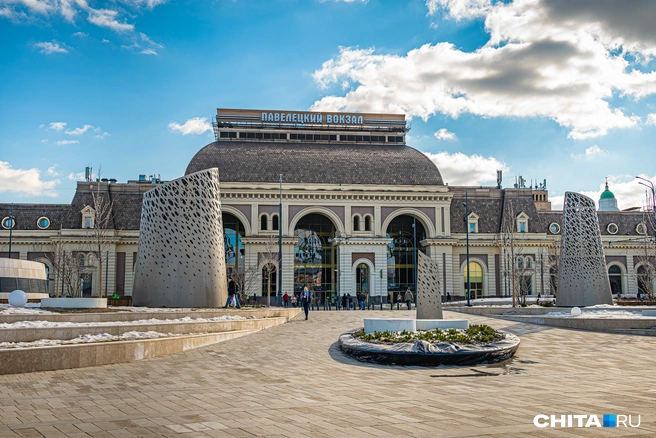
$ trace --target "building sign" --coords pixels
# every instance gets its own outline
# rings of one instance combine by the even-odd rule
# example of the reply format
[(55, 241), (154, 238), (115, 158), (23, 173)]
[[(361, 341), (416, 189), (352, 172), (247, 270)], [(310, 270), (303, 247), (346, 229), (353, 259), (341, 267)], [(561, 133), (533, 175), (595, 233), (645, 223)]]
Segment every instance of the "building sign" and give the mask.
[(260, 110), (226, 109), (220, 107), (217, 111), (217, 122), (241, 126), (246, 125), (272, 125), (279, 126), (283, 125), (308, 126), (317, 125), (324, 126), (373, 127), (406, 127), (405, 115), (401, 114), (342, 113), (333, 113), (298, 111)]

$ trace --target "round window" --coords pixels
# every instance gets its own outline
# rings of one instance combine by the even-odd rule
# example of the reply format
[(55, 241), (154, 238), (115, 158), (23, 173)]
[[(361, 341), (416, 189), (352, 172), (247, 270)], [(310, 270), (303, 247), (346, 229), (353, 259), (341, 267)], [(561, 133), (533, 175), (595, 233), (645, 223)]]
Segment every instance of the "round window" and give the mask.
[(15, 219), (12, 217), (6, 217), (2, 219), (2, 227), (6, 229), (9, 229), (14, 228), (15, 224)]
[(40, 229), (47, 229), (50, 225), (50, 220), (46, 217), (42, 217), (38, 219), (37, 223), (37, 227)]
[(551, 223), (549, 226), (549, 231), (553, 234), (558, 234), (560, 231), (560, 227), (558, 223)]
[(618, 226), (614, 223), (609, 223), (607, 227), (607, 232), (610, 234), (616, 234), (618, 231)]
[(636, 233), (639, 234), (643, 235), (647, 232), (645, 231), (646, 229), (644, 223), (639, 223), (635, 228)]

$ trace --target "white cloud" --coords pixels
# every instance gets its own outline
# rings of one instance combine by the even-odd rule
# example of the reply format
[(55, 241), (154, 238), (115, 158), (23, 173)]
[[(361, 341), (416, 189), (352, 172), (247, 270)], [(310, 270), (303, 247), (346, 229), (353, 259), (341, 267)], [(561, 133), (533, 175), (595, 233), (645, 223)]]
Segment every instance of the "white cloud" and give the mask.
[(88, 34), (84, 32), (76, 32), (71, 35), (73, 36), (82, 38), (87, 37), (88, 37)]
[(104, 133), (94, 136), (99, 139), (104, 139), (108, 136), (111, 135), (107, 132), (102, 132)]
[(584, 153), (578, 154), (571, 154), (571, 158), (576, 159), (581, 159), (585, 158), (587, 159), (592, 158), (596, 156), (606, 155), (609, 151), (602, 149), (596, 145), (594, 145), (587, 148)]
[(49, 123), (49, 129), (54, 129), (52, 130), (60, 131), (64, 129), (64, 127), (68, 124), (65, 122), (53, 122)]
[(56, 142), (57, 145), (62, 145), (77, 144), (80, 142), (76, 140), (61, 140)]
[(201, 134), (206, 132), (212, 129), (211, 125), (206, 118), (195, 117), (186, 121), (185, 123), (181, 125), (175, 122), (169, 123), (168, 128), (173, 132), (178, 132), (183, 135), (196, 134)]
[(67, 178), (70, 180), (75, 181), (84, 181), (85, 175), (84, 171), (79, 173), (70, 173)]
[(645, 125), (652, 126), (656, 126), (656, 113), (652, 113), (647, 116), (647, 121), (646, 119)]
[(41, 143), (48, 143), (48, 139), (43, 139), (42, 138)]
[(493, 157), (483, 157), (476, 154), (469, 156), (459, 152), (452, 154), (445, 152), (441, 152), (436, 154), (425, 152), (423, 153), (433, 161), (438, 168), (445, 183), (453, 186), (470, 185), (477, 186), (485, 184), (496, 184), (497, 170), (501, 170), (505, 172), (509, 170), (507, 166)]
[(88, 22), (100, 27), (105, 27), (119, 33), (130, 32), (134, 31), (134, 25), (126, 23), (122, 23), (117, 20), (118, 11), (107, 9), (95, 9), (89, 8)]
[(110, 43), (110, 41), (106, 39), (104, 39), (100, 42), (105, 43)]
[(89, 129), (93, 129), (94, 128), (92, 125), (86, 124), (84, 126), (80, 128), (76, 128), (72, 130), (66, 130), (65, 133), (69, 135), (73, 135), (76, 136), (81, 135), (88, 131)]
[(140, 52), (141, 54), (150, 55), (157, 55), (157, 52), (153, 49), (145, 49)]
[(56, 170), (57, 164), (54, 165), (50, 167), (46, 170), (46, 174), (49, 176), (59, 176), (59, 174)]
[(40, 123), (39, 128), (41, 128), (41, 129), (45, 127), (45, 124), (41, 124)]
[(438, 140), (453, 140), (457, 139), (455, 133), (449, 132), (446, 128), (442, 128), (435, 132), (434, 135)]
[[(489, 39), (485, 46), (473, 51), (462, 51), (449, 42), (424, 45), (401, 55), (379, 54), (372, 49), (341, 48), (338, 56), (323, 63), (313, 76), (322, 89), (348, 81), (353, 87), (336, 95), (328, 95), (311, 105), (313, 110), (338, 111), (402, 112), (425, 120), (439, 113), (455, 118), (464, 113), (485, 117), (547, 117), (569, 130), (568, 136), (576, 140), (606, 135), (610, 129), (635, 128), (640, 118), (611, 103), (614, 96), (638, 99), (656, 94), (656, 71), (643, 72), (642, 60), (656, 54), (656, 36), (651, 18), (656, 14), (656, 2), (638, 0), (629, 9), (618, 2), (517, 0), (511, 3), (482, 1), (428, 0), (429, 16), (444, 8), (449, 18), (462, 19), (484, 16)], [(627, 53), (634, 55), (638, 60), (627, 57)]]
[(0, 192), (16, 192), (20, 195), (31, 196), (42, 196), (57, 197), (58, 193), (55, 191), (55, 187), (60, 183), (59, 179), (48, 181), (41, 180), (40, 172), (37, 168), (27, 169), (13, 169), (11, 165), (7, 162), (0, 161)]
[(68, 50), (60, 45), (59, 43), (53, 40), (52, 42), (42, 42), (36, 43), (32, 46), (39, 49), (40, 53), (49, 55), (55, 53), (68, 53)]

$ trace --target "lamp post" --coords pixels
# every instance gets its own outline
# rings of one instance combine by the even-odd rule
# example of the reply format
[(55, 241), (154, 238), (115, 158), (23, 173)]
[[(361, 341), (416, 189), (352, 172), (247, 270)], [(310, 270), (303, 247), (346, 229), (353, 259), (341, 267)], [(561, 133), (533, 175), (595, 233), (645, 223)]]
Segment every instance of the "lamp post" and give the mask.
[(653, 227), (655, 238), (656, 236), (656, 200), (655, 196), (656, 196), (654, 183), (650, 180), (636, 175), (636, 179), (640, 179), (639, 184), (644, 186), (650, 190), (652, 195), (651, 201), (652, 201), (651, 209), (652, 215), (652, 229)]
[(469, 257), (469, 227), (468, 218), (469, 214), (468, 205), (468, 193), (466, 190), (465, 197), (465, 201), (463, 205), (466, 209), (465, 219), (466, 231), (466, 257), (467, 279), (467, 290), (466, 292), (467, 306), (471, 306), (470, 299), (470, 280)]
[(15, 225), (15, 218), (13, 214), (13, 202), (10, 209), (10, 212), (7, 220), (4, 225), (9, 227), (9, 241), (8, 258), (12, 258), (11, 250), (12, 246), (12, 235), (13, 229)]
[(280, 200), (279, 204), (278, 229), (279, 227), (278, 240), (278, 274), (277, 278), (278, 282), (277, 293), (277, 299), (279, 307), (282, 303), (282, 240), (282, 233), (283, 223), (282, 216), (283, 212), (282, 205), (282, 173), (279, 176), (279, 200)]
[(413, 233), (414, 265), (414, 279), (415, 301), (415, 305), (416, 307), (417, 292), (417, 286), (418, 282), (417, 275), (418, 271), (417, 266), (418, 252), (416, 237), (416, 214), (413, 214), (413, 223), (412, 225), (413, 229)]

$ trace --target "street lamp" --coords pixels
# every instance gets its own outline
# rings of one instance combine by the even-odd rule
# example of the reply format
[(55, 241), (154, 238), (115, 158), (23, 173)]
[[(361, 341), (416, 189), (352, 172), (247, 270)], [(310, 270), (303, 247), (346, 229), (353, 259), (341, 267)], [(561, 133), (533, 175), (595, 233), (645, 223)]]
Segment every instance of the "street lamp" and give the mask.
[(279, 201), (278, 232), (278, 274), (277, 281), (278, 279), (277, 295), (278, 299), (277, 299), (279, 307), (282, 303), (282, 261), (283, 257), (282, 252), (282, 236), (283, 222), (282, 195), (282, 174), (279, 174)]
[(465, 201), (463, 205), (466, 209), (465, 219), (466, 231), (466, 257), (467, 279), (467, 290), (466, 292), (467, 306), (471, 306), (470, 299), (470, 281), (469, 252), (469, 225), (468, 218), (469, 214), (468, 205), (468, 193), (466, 190), (465, 197)]

